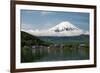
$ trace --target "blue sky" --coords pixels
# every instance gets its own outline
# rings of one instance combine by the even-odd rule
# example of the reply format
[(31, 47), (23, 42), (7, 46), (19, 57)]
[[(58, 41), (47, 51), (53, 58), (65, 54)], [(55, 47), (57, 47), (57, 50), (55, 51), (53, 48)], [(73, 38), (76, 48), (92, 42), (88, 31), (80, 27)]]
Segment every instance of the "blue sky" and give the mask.
[(89, 13), (85, 13), (73, 12), (58, 12), (54, 11), (56, 12), (52, 11), (43, 11), (29, 10), (21, 10), (21, 28), (24, 29), (28, 30), (29, 29), (33, 30), (37, 29), (41, 29), (39, 30), (44, 29), (48, 29), (60, 23), (60, 22), (67, 21), (71, 22), (72, 24), (80, 28), (81, 29), (89, 31)]

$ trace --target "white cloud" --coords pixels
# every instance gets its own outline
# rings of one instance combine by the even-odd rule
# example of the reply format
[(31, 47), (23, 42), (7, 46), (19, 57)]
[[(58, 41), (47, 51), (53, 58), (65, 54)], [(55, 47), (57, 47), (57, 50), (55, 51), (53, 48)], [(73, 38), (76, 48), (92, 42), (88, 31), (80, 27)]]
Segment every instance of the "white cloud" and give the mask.
[[(50, 29), (38, 30), (37, 28), (36, 30), (32, 30), (32, 29), (26, 30), (25, 29), (21, 31), (24, 31), (31, 34), (36, 36), (78, 36), (82, 34), (86, 34), (86, 35), (90, 33), (87, 31), (85, 32), (84, 31), (76, 27), (77, 27), (70, 23), (70, 24), (68, 24), (69, 22), (68, 23), (67, 22), (64, 22), (64, 24), (61, 23), (56, 26), (53, 27), (54, 29), (56, 29), (56, 27), (58, 27), (58, 25), (61, 25), (59, 26), (60, 28), (63, 28), (64, 27), (64, 28), (68, 28), (69, 26), (70, 28), (76, 28), (76, 30), (69, 30), (68, 32), (67, 30), (61, 31), (60, 32), (55, 32), (55, 30), (49, 30)], [(64, 25), (64, 26), (63, 25)], [(60, 29), (59, 29), (60, 30)]]
[(42, 11), (41, 14), (44, 15), (50, 14), (51, 12), (46, 11)]
[(38, 36), (77, 36), (81, 34), (83, 32), (81, 31), (82, 32), (78, 31), (80, 32), (76, 31), (69, 31), (57, 32), (45, 30), (22, 30), (33, 35)]
[(90, 34), (89, 31), (87, 31), (83, 34), (88, 35)]
[[(21, 29), (27, 30), (32, 29), (36, 29), (37, 26), (36, 25), (37, 24), (25, 24), (21, 24)], [(34, 26), (34, 25), (35, 25), (35, 28)]]

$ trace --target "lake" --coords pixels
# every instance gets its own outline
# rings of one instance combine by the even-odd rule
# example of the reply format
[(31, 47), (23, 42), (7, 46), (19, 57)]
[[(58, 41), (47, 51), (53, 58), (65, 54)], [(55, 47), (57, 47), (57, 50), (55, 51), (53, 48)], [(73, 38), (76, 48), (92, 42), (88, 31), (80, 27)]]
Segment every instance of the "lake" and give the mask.
[[(55, 61), (70, 60), (84, 60), (89, 59), (89, 36), (83, 35), (80, 36), (68, 37), (37, 37), (40, 39), (44, 41), (52, 43), (53, 44), (48, 46), (44, 46), (44, 48), (43, 48), (38, 49), (37, 53), (34, 54), (34, 58), (35, 58), (37, 59), (34, 59), (34, 62), (45, 61)], [(85, 46), (80, 46), (83, 45)], [(35, 57), (39, 57), (37, 58)], [(42, 49), (42, 52), (41, 50)]]

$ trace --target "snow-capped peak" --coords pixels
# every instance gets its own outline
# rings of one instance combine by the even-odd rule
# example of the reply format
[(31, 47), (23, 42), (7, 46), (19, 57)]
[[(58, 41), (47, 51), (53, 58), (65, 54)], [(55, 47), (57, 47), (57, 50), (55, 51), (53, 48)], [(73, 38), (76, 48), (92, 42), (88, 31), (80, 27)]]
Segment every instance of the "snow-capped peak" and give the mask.
[(69, 22), (65, 21), (64, 21), (59, 24), (55, 26), (48, 30), (51, 31), (59, 32), (66, 31), (70, 31), (79, 30), (79, 31), (81, 30)]
[(37, 36), (78, 36), (85, 33), (84, 32), (82, 29), (81, 29), (77, 27), (71, 23), (67, 21), (64, 21), (55, 26), (47, 30), (33, 30), (27, 31), (31, 34)]

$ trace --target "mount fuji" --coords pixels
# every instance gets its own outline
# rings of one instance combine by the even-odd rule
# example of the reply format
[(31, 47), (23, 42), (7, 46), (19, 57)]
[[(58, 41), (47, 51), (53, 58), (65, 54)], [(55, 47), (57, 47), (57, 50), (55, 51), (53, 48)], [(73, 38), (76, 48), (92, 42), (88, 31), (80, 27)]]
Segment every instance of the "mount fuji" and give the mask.
[(57, 32), (65, 31), (69, 31), (78, 30), (78, 28), (69, 22), (61, 22), (61, 23), (57, 25), (50, 29), (49, 28), (50, 31), (54, 30), (56, 32), (57, 29), (59, 31)]
[(78, 36), (84, 34), (84, 31), (81, 29), (77, 27), (71, 23), (67, 21), (64, 21), (51, 28), (47, 30), (28, 30), (27, 32), (33, 35), (38, 36)]
[(62, 34), (64, 36), (75, 36), (83, 34), (83, 30), (82, 30), (79, 28), (75, 26), (69, 22), (65, 21), (67, 22), (62, 22), (48, 30), (49, 31), (54, 31), (55, 32), (59, 34), (57, 35)]

